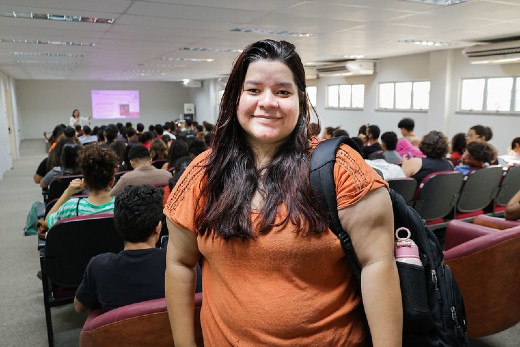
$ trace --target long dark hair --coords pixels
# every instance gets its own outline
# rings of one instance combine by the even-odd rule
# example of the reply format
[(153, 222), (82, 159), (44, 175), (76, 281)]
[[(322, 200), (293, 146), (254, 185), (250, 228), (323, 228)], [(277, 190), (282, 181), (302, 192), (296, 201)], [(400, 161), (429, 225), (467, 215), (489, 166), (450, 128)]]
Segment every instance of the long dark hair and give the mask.
[[(289, 42), (266, 39), (248, 45), (236, 60), (227, 83), (220, 105), (219, 117), (216, 124), (212, 150), (207, 160), (205, 173), (201, 185), (201, 199), (199, 198), (195, 223), (200, 234), (215, 232), (218, 236), (228, 239), (236, 237), (243, 239), (255, 238), (251, 217), (251, 202), (256, 191), (260, 189), (264, 202), (259, 218), (258, 233), (267, 233), (274, 228), (291, 223), (295, 225), (297, 231), (304, 234), (319, 233), (327, 229), (327, 221), (324, 211), (315, 206), (308, 176), (309, 165), (310, 137), (307, 131), (310, 119), (308, 98), (305, 92), (306, 85), (303, 64), (293, 45)], [(259, 170), (255, 167), (255, 159), (244, 132), (237, 119), (237, 109), (245, 77), (250, 63), (260, 60), (279, 61), (286, 65), (292, 72), (299, 99), (299, 117), (295, 127), (284, 143), (280, 146), (269, 164)], [(276, 214), (283, 214), (281, 223), (276, 224), (275, 220)]]

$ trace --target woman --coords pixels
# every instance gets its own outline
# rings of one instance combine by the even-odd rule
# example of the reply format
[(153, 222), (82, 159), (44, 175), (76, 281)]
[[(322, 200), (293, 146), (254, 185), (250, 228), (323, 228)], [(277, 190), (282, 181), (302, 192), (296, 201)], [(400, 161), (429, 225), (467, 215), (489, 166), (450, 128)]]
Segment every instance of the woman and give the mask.
[(43, 178), (40, 183), (40, 186), (44, 189), (46, 189), (54, 179), (66, 175), (75, 175), (80, 173), (77, 157), (81, 146), (73, 142), (73, 140), (67, 138), (60, 140), (66, 142), (63, 146), (61, 152), (60, 161), (60, 165), (52, 168)]
[(475, 125), (469, 129), (466, 135), (466, 142), (469, 143), (475, 141), (482, 142), (486, 142), (490, 141), (493, 135), (492, 129), (490, 127), (481, 125)]
[[(114, 197), (109, 195), (109, 191), (114, 182), (114, 176), (118, 163), (118, 159), (115, 153), (109, 149), (103, 149), (99, 145), (94, 143), (82, 149), (79, 160), (81, 171), (84, 177), (83, 179), (76, 179), (72, 180), (68, 187), (49, 212), (41, 229), (50, 229), (57, 221), (68, 218), (77, 216), (104, 213), (113, 213), (114, 203)], [(72, 196), (81, 192), (86, 189), (90, 190), (87, 198), (72, 198)]]
[(466, 147), (466, 139), (465, 134), (461, 132), (454, 135), (451, 141), (451, 146), (450, 159), (452, 163), (453, 167), (459, 164), (462, 158), (462, 156)]
[(415, 158), (407, 159), (406, 156), (402, 163), (402, 169), (407, 177), (413, 177), (420, 184), (425, 177), (434, 172), (447, 171), (453, 170), (453, 167), (450, 161), (445, 158), (448, 151), (448, 141), (446, 137), (442, 132), (436, 131), (431, 131), (423, 137), (419, 145), (419, 150), (427, 156), (424, 158)]
[(85, 117), (81, 117), (78, 109), (74, 109), (71, 116), (69, 120), (69, 123), (72, 128), (75, 128), (76, 125), (82, 125), (80, 126), (89, 125), (93, 116)]
[[(201, 253), (203, 257), (203, 303), (201, 319), (205, 344), (210, 346), (255, 345), (290, 346), (360, 346), (368, 344), (355, 279), (337, 237), (328, 229), (326, 213), (317, 207), (309, 183), (309, 157), (316, 144), (308, 135), (309, 109), (303, 65), (292, 44), (284, 41), (263, 40), (249, 45), (236, 60), (223, 95), (212, 148), (193, 160), (171, 193), (165, 209), (170, 234), (167, 257), (166, 288), (168, 308), (175, 344), (194, 347), (193, 314), (195, 279), (195, 267)], [(338, 193), (340, 219), (344, 229), (349, 231), (362, 269), (362, 291), (364, 307), (375, 346), (401, 346), (402, 312), (399, 282), (393, 256), (392, 208), (385, 183), (362, 159), (355, 150), (345, 146), (340, 149), (335, 174)]]
[(160, 139), (154, 139), (151, 143), (149, 150), (150, 152), (151, 160), (153, 161), (162, 160), (166, 160), (168, 156), (168, 148), (164, 141)]
[(163, 165), (162, 169), (166, 170), (170, 170), (170, 171), (175, 169), (175, 163), (180, 157), (190, 156), (188, 145), (185, 141), (181, 139), (176, 139), (178, 140), (173, 141), (168, 151), (168, 162)]
[(454, 169), (460, 172), (464, 175), (467, 175), (469, 172), (480, 169), (484, 167), (488, 167), (490, 163), (496, 160), (496, 153), (494, 148), (490, 144), (482, 142), (478, 142), (474, 141), (469, 143), (462, 156), (462, 165), (457, 165)]

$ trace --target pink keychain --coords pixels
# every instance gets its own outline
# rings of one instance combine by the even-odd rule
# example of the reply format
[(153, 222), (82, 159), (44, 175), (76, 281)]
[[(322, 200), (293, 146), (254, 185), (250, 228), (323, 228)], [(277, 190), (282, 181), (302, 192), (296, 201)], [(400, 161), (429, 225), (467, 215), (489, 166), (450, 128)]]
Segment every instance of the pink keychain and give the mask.
[[(422, 267), (422, 263), (419, 256), (419, 251), (417, 246), (411, 238), (411, 232), (406, 227), (400, 227), (395, 232), (396, 239), (395, 244), (395, 257), (396, 261), (417, 265)], [(399, 234), (400, 231), (406, 232), (406, 237), (400, 237)]]

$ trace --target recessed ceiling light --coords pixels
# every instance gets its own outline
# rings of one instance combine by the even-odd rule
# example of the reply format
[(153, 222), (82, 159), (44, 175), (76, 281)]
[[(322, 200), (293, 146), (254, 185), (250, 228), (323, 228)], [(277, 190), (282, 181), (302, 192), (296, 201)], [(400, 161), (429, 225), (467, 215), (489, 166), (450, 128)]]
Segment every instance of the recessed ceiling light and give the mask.
[(50, 57), (60, 57), (79, 58), (83, 58), (84, 54), (69, 53), (49, 52), (11, 52), (12, 55), (21, 56), (29, 56)]
[(179, 48), (179, 50), (186, 51), (190, 51), (209, 52), (217, 52), (236, 53), (241, 53), (242, 51), (241, 49), (221, 48), (209, 48), (191, 47), (181, 47), (183, 48)]
[(84, 42), (62, 41), (54, 41), (36, 40), (20, 39), (16, 39), (0, 38), (0, 42), (3, 43), (13, 43), (30, 44), (55, 45), (78, 46), (86, 46), (91, 47), (95, 46), (95, 43), (91, 42)]
[(73, 15), (61, 15), (41, 13), (27, 12), (23, 12), (9, 11), (11, 12), (0, 13), (0, 16), (4, 17), (26, 19), (52, 20), (53, 21), (78, 22), (90, 23), (113, 24), (115, 20), (114, 18), (105, 18), (89, 17)]
[(52, 61), (34, 60), (17, 60), (16, 62), (19, 64), (52, 64), (71, 65), (76, 65), (80, 63), (75, 61), (74, 62), (70, 61)]
[(365, 57), (364, 55), (345, 55), (344, 58), (349, 59), (361, 59)]
[(270, 30), (263, 29), (245, 28), (237, 28), (229, 30), (233, 32), (249, 33), (253, 33), (265, 35), (287, 36), (298, 37), (318, 37), (318, 34), (307, 33), (301, 32), (297, 32)]
[(198, 62), (212, 62), (215, 60), (210, 58), (209, 59), (197, 58), (190, 58), (172, 57), (160, 57), (157, 59), (165, 61), (179, 61)]
[(454, 46), (455, 44), (448, 42), (442, 42), (423, 40), (418, 40), (407, 39), (403, 40), (399, 40), (398, 42), (400, 43), (411, 44), (427, 46), (441, 47), (450, 46)]
[(400, 1), (414, 2), (419, 3), (430, 4), (446, 6), (454, 5), (466, 2), (469, 0), (402, 0)]

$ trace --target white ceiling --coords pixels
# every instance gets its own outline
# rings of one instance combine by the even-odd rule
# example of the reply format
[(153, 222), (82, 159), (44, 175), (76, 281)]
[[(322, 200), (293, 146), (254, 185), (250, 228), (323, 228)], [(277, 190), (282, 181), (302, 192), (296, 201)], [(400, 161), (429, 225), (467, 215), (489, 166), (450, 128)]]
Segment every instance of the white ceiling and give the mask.
[[(230, 49), (237, 50), (254, 41), (265, 38), (284, 39), (295, 44), (305, 63), (327, 60), (340, 60), (349, 55), (364, 55), (368, 60), (417, 53), (446, 48), (399, 43), (398, 40), (427, 40), (453, 43), (452, 48), (460, 48), (493, 39), (520, 35), (520, 0), (470, 0), (464, 3), (450, 6), (442, 6), (396, 0), (152, 0), (0, 0), (0, 40), (29, 40), (95, 43), (95, 46), (74, 46), (43, 44), (0, 42), (0, 70), (17, 79), (43, 79), (133, 81), (178, 81), (184, 79), (204, 79), (225, 76), (230, 70), (236, 52), (206, 52), (179, 50), (184, 47)], [(113, 24), (87, 23), (15, 18), (9, 16), (13, 11), (116, 19)], [(230, 31), (237, 28), (267, 30), (271, 32), (294, 32), (315, 34), (311, 37), (284, 36)], [(54, 53), (77, 54), (77, 57), (42, 56), (30, 53)], [(192, 58), (215, 59), (211, 62), (177, 61), (176, 58)], [(160, 60), (161, 57), (171, 57), (172, 61)]]

